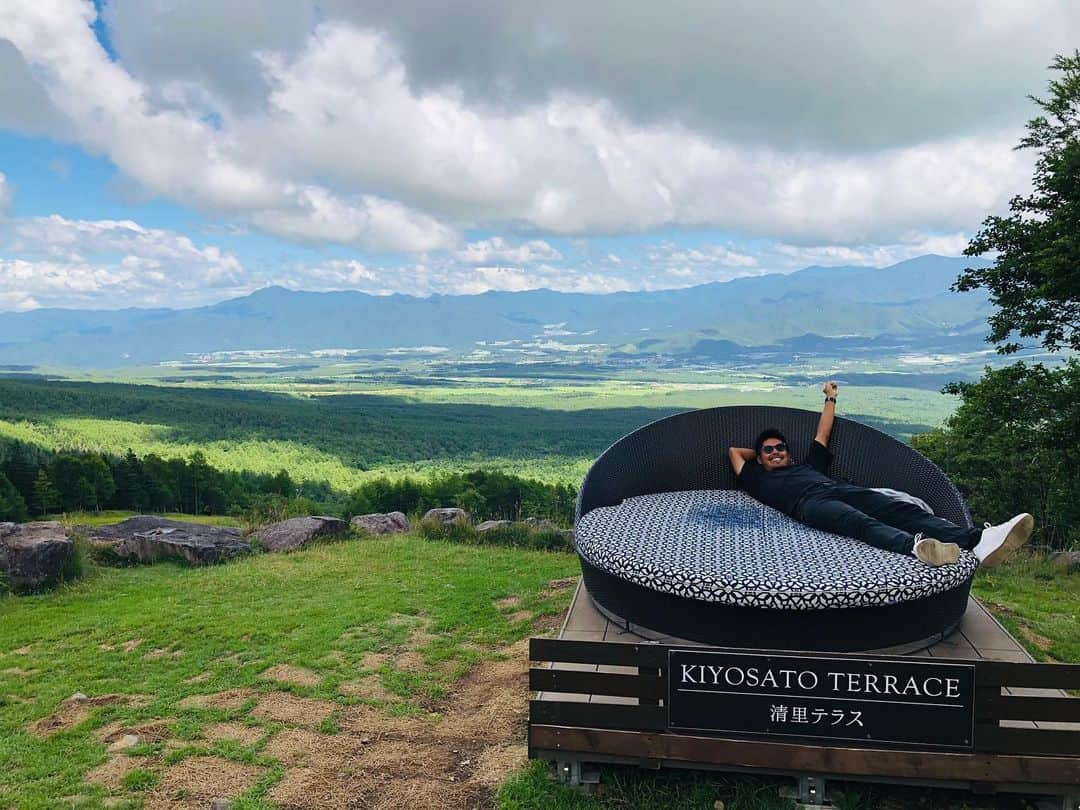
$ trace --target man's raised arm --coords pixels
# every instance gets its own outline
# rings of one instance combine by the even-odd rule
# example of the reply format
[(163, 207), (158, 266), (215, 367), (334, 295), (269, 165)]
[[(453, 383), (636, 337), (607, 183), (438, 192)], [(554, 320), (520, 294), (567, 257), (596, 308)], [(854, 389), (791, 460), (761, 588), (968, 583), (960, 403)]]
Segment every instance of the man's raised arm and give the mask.
[(818, 424), (815, 439), (821, 445), (827, 447), (831, 433), (835, 414), (835, 409), (838, 386), (833, 380), (823, 384), (823, 392), (826, 398)]
[(740, 474), (745, 463), (754, 459), (755, 453), (753, 449), (745, 448), (729, 447), (728, 455), (736, 476)]

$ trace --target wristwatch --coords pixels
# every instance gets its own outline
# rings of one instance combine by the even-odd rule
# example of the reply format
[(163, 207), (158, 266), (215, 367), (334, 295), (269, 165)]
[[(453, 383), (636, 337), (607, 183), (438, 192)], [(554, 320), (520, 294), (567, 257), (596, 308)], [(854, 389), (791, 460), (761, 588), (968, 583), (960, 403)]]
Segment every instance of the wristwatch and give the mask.
[(834, 404), (837, 402), (837, 398), (834, 396), (827, 396), (825, 399), (826, 402), (832, 401)]

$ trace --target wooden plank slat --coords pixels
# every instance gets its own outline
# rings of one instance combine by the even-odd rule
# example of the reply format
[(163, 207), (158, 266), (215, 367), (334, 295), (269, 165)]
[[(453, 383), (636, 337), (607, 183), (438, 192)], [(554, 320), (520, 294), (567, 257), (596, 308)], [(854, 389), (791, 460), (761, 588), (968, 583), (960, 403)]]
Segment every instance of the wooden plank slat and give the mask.
[(537, 661), (584, 663), (611, 665), (661, 667), (665, 664), (667, 657), (666, 649), (656, 645), (607, 642), (577, 641), (561, 639), (541, 638), (530, 638), (530, 660)]
[(892, 777), (1027, 784), (1080, 785), (1080, 760), (1072, 758), (838, 748), (627, 731), (533, 725), (529, 731), (529, 750), (555, 751), (561, 754), (602, 754), (615, 757), (648, 758), (673, 762), (758, 768), (784, 772), (806, 772), (855, 776)]
[(977, 696), (975, 708), (975, 721), (1019, 720), (1073, 722), (1080, 722), (1080, 698), (1062, 697), (1003, 696), (999, 694), (987, 697)]
[(645, 704), (658, 705), (660, 699), (666, 697), (667, 687), (667, 683), (663, 669), (659, 669), (654, 667), (638, 667), (638, 673), (639, 677), (649, 680), (656, 679), (659, 687), (657, 692), (644, 695), (640, 695), (640, 703)]
[(537, 725), (563, 726), (571, 724), (593, 728), (650, 731), (660, 731), (667, 727), (667, 711), (666, 707), (595, 703), (562, 702), (541, 700), (532, 700), (530, 704), (530, 726)]
[(1080, 664), (1043, 664), (996, 661), (982, 661), (977, 666), (976, 683), (980, 686), (999, 686), (1068, 689), (1080, 689)]
[(1015, 755), (1059, 755), (1076, 758), (1075, 767), (1080, 773), (1080, 733), (1073, 731), (1052, 730), (1037, 728), (1000, 727), (995, 723), (975, 723), (975, 749), (981, 752), (998, 752)]
[(531, 690), (647, 698), (655, 701), (666, 696), (666, 682), (655, 676), (605, 673), (532, 668), (529, 673), (529, 684)]

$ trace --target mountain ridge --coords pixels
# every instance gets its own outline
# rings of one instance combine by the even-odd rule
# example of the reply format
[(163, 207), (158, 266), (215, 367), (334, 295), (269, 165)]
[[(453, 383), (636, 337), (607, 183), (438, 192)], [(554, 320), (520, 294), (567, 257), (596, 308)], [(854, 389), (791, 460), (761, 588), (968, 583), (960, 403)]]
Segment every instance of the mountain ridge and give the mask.
[(273, 285), (233, 299), (188, 309), (134, 308), (111, 310), (47, 309), (0, 314), (0, 364), (29, 364), (104, 368), (175, 361), (198, 354), (247, 350), (389, 349), (412, 346), (440, 346), (460, 353), (498, 342), (605, 346), (607, 351), (634, 352), (639, 341), (659, 341), (667, 353), (682, 353), (700, 339), (716, 338), (744, 345), (766, 345), (808, 333), (908, 336), (922, 343), (955, 330), (983, 334), (990, 307), (985, 293), (955, 293), (948, 289), (964, 267), (979, 263), (968, 259), (926, 255), (883, 268), (813, 266), (788, 274), (768, 274), (675, 289), (594, 294), (544, 289), (419, 297), (400, 293), (383, 297), (358, 291), (295, 291)]

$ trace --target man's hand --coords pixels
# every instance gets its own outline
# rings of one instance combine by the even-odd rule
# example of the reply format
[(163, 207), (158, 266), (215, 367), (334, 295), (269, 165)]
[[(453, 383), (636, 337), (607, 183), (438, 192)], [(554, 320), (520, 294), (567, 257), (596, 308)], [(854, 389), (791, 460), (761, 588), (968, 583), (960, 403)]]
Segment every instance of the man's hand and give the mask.
[(836, 398), (838, 387), (835, 381), (829, 381), (823, 384), (822, 390), (826, 397), (821, 416), (820, 416), (814, 440), (827, 448), (832, 429), (835, 411), (835, 403), (829, 397)]

